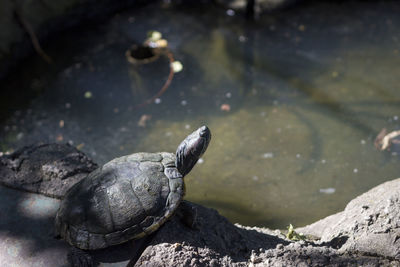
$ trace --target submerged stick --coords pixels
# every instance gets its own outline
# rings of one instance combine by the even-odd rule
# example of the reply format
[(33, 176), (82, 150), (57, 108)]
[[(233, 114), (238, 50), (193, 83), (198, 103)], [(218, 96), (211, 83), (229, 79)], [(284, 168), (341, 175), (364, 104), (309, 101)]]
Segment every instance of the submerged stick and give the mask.
[(160, 91), (152, 97), (140, 104), (135, 106), (135, 108), (140, 108), (147, 105), (151, 103), (157, 98), (161, 96), (167, 89), (170, 85), (172, 81), (174, 74), (174, 70), (172, 64), (174, 61), (173, 53), (168, 50), (166, 50), (165, 54), (166, 54), (170, 62), (170, 71), (167, 79)]
[(31, 25), (24, 17), (21, 12), (20, 12), (18, 7), (16, 7), (14, 11), (15, 11), (16, 16), (21, 24), (23, 29), (27, 32), (30, 37), (33, 46), (36, 52), (49, 64), (53, 62), (52, 58), (45, 53), (43, 49), (42, 49), (38, 39)]

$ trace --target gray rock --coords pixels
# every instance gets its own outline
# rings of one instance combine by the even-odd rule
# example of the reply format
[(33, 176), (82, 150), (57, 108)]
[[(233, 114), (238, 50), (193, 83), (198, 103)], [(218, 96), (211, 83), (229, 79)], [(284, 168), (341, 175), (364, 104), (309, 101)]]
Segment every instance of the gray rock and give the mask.
[(380, 255), (400, 260), (400, 178), (395, 180), (384, 183), (372, 189), (349, 202), (344, 211), (337, 213), (310, 225), (297, 230), (304, 233), (311, 234), (320, 237), (322, 242), (338, 248), (340, 252), (352, 252), (357, 251), (369, 255)]
[[(188, 227), (175, 215), (147, 240), (140, 240), (92, 252), (91, 255), (100, 266), (400, 266), (399, 253), (400, 178), (379, 186), (351, 201), (344, 211), (328, 217), (309, 226), (297, 230), (320, 237), (319, 241), (303, 241), (295, 242), (286, 239), (280, 231), (263, 228), (234, 225), (216, 211), (193, 203), (187, 203), (197, 210), (197, 220), (194, 228)], [(54, 239), (50, 234), (53, 227), (54, 217), (60, 201), (43, 196), (5, 188), (0, 186), (0, 266), (66, 266), (68, 246), (65, 241)], [(49, 192), (57, 197), (95, 166), (85, 155), (69, 146), (57, 145), (28, 146), (10, 155), (0, 157), (0, 175), (2, 183), (16, 188), (14, 178), (23, 184), (23, 190), (35, 191), (37, 187), (22, 182), (31, 179), (46, 187), (46, 177), (57, 177), (58, 183), (65, 184), (62, 190)], [(143, 253), (137, 249), (141, 245), (137, 242), (148, 243)], [(55, 183), (47, 188), (55, 189)]]
[(49, 197), (61, 198), (72, 185), (79, 181), (92, 171), (97, 168), (97, 164), (87, 157), (86, 155), (70, 145), (50, 144), (42, 144), (44, 145), (31, 146), (25, 147), (11, 154), (0, 157), (0, 184), (13, 188), (22, 189), (26, 191), (36, 193), (40, 191)]

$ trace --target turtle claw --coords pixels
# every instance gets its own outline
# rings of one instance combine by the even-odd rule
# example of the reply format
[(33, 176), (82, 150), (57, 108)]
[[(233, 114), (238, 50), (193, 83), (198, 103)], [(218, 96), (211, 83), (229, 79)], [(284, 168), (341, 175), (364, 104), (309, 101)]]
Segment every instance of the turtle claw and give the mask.
[(95, 265), (91, 256), (87, 253), (77, 248), (71, 248), (71, 249), (67, 256), (69, 262), (71, 267), (94, 267), (98, 265)]

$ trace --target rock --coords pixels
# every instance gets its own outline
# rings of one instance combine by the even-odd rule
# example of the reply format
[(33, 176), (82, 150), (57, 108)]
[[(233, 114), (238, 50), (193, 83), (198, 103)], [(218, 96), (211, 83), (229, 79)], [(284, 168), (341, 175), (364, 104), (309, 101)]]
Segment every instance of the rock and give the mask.
[(361, 195), (349, 202), (344, 211), (337, 213), (310, 225), (297, 230), (304, 233), (314, 235), (320, 237), (322, 242), (337, 248), (341, 252), (346, 252), (348, 253), (356, 251), (368, 255), (380, 255), (400, 260), (400, 179), (396, 179), (382, 184)]
[[(399, 253), (400, 179), (380, 185), (350, 202), (344, 211), (328, 217), (313, 224), (297, 230), (320, 237), (319, 241), (301, 241), (295, 242), (287, 239), (280, 231), (263, 228), (234, 225), (216, 211), (193, 203), (189, 203), (197, 212), (197, 218), (194, 228), (190, 228), (180, 220), (179, 216), (174, 216), (152, 235), (147, 238), (96, 251), (90, 253), (99, 266), (265, 266), (400, 266)], [(47, 232), (52, 228), (55, 213), (60, 201), (36, 194), (24, 193), (21, 190), (34, 191), (42, 187), (46, 188), (49, 195), (60, 197), (73, 184), (81, 179), (96, 166), (89, 158), (71, 146), (51, 144), (25, 147), (10, 155), (0, 157), (0, 175), (1, 183), (20, 190), (11, 190), (0, 186), (0, 266), (66, 266), (68, 247), (65, 241), (53, 239)]]
[(61, 198), (71, 186), (83, 178), (92, 171), (97, 168), (97, 165), (83, 153), (70, 145), (50, 144), (42, 144), (44, 145), (31, 146), (25, 147), (11, 154), (0, 157), (0, 184), (10, 187), (36, 193), (41, 189), (48, 196), (57, 198)]

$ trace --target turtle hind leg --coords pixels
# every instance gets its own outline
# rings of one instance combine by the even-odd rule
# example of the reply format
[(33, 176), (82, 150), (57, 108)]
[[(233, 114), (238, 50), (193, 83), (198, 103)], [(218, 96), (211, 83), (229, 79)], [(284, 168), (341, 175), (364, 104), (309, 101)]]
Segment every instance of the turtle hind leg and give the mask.
[(198, 229), (197, 224), (197, 209), (188, 202), (186, 201), (182, 201), (179, 206), (177, 211), (177, 215), (182, 223), (186, 226), (192, 229)]
[(86, 252), (80, 249), (73, 247), (72, 247), (69, 252), (67, 256), (68, 261), (71, 267), (94, 267), (98, 266), (98, 264), (94, 262), (92, 257)]

